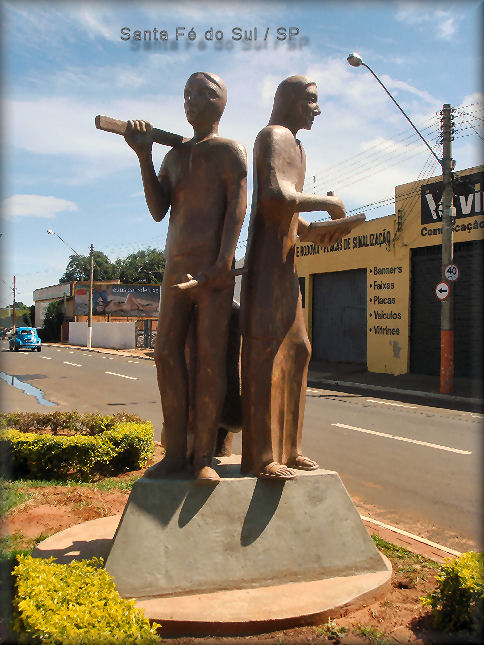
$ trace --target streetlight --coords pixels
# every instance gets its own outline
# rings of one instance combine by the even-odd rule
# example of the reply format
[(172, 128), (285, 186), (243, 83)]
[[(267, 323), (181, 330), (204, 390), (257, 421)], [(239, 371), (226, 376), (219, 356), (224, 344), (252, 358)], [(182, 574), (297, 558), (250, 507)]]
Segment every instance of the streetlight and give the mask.
[[(89, 293), (88, 321), (87, 338), (87, 348), (90, 349), (92, 348), (92, 310), (93, 288), (93, 271), (94, 263), (93, 259), (94, 249), (93, 245), (91, 243), (90, 250), (90, 270)], [(79, 257), (83, 257), (72, 248), (64, 239), (51, 229), (47, 229), (47, 233), (51, 235), (55, 235), (69, 248)]]
[[(442, 129), (443, 155), (440, 159), (377, 75), (362, 59), (357, 53), (353, 52), (347, 58), (348, 63), (354, 67), (363, 66), (367, 68), (401, 112), (441, 166), (443, 187), (442, 200), (442, 278), (446, 268), (453, 260), (453, 232), (452, 228), (453, 198), (452, 173), (454, 166), (451, 149), (452, 133), (452, 110), (450, 104), (444, 104), (442, 112)], [(449, 285), (449, 297), (441, 302), (441, 353), (440, 376), (440, 393), (453, 393), (454, 361), (453, 297), (452, 285)]]

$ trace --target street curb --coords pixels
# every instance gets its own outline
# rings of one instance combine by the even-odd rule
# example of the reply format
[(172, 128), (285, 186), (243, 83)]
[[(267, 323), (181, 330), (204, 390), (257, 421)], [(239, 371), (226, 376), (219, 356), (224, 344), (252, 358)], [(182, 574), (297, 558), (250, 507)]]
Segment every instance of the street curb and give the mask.
[(428, 399), (435, 399), (441, 401), (446, 401), (450, 403), (465, 403), (480, 406), (484, 406), (484, 400), (480, 398), (444, 394), (432, 392), (420, 391), (401, 388), (395, 388), (388, 386), (381, 386), (369, 384), (339, 380), (335, 380), (317, 377), (311, 377), (309, 374), (308, 381), (313, 385), (335, 385), (341, 387), (348, 387), (384, 393), (404, 395)]

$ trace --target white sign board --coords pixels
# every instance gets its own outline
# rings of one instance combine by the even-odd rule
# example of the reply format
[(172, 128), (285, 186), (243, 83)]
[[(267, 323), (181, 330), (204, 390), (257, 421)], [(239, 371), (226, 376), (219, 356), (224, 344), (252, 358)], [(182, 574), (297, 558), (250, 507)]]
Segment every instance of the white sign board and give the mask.
[(442, 301), (446, 300), (448, 298), (450, 290), (449, 286), (445, 281), (441, 281), (436, 285), (435, 290), (435, 294), (438, 299)]
[(459, 277), (459, 269), (457, 265), (452, 263), (452, 264), (447, 265), (444, 271), (444, 276), (447, 280), (454, 281), (458, 279)]

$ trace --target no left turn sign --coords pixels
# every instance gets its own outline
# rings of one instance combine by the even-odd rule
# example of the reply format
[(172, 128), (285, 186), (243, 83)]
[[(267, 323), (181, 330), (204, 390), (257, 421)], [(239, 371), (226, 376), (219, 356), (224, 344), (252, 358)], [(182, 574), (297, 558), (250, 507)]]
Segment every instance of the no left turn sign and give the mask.
[(441, 281), (436, 285), (435, 290), (435, 294), (437, 298), (441, 301), (445, 301), (448, 298), (450, 290), (449, 286), (445, 281)]

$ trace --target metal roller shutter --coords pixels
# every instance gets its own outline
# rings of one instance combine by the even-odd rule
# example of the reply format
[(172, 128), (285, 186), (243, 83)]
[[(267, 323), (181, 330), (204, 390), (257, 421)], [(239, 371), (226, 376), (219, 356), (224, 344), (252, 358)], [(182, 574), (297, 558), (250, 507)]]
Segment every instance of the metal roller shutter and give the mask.
[[(454, 243), (454, 261), (460, 269), (460, 277), (454, 284), (454, 346), (455, 377), (482, 378), (483, 370), (483, 305), (484, 279), (482, 261), (484, 246), (484, 240)], [(435, 298), (434, 290), (441, 277), (441, 245), (412, 249), (410, 356), (410, 371), (416, 373), (438, 375), (440, 370), (440, 302)]]
[(366, 364), (367, 356), (366, 339), (367, 319), (366, 300), (367, 276), (366, 269), (353, 270), (313, 275), (312, 333), (312, 355), (314, 360), (324, 360), (342, 362), (353, 362)]

